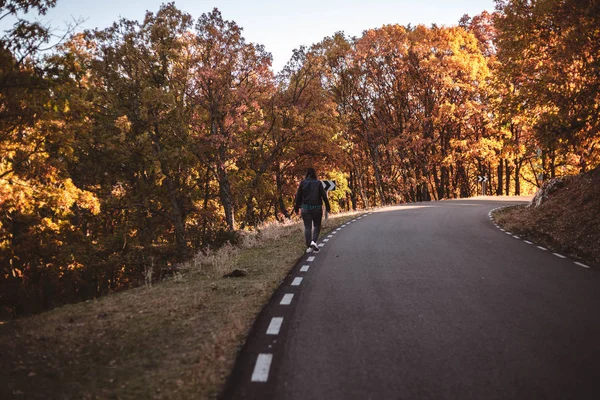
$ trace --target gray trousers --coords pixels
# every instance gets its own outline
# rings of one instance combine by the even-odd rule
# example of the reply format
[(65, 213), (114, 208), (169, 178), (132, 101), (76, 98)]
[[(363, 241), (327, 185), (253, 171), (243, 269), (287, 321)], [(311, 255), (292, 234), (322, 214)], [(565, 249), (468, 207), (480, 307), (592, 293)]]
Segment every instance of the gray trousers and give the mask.
[(306, 245), (307, 247), (310, 246), (311, 241), (317, 242), (320, 233), (321, 227), (322, 216), (323, 214), (322, 209), (316, 209), (308, 210), (302, 209), (301, 214), (304, 225), (304, 233)]

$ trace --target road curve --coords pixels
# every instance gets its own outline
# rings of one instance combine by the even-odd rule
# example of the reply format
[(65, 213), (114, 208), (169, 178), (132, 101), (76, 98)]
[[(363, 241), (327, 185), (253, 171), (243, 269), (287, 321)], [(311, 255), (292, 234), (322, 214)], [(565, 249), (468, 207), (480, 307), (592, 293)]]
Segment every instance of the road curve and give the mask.
[(422, 203), (381, 209), (345, 226), (325, 242), (321, 251), (311, 262), (306, 255), (286, 279), (258, 320), (238, 360), (222, 398), (230, 399), (600, 399), (600, 270), (586, 269), (499, 230), (488, 217), (489, 210), (511, 203), (493, 198)]

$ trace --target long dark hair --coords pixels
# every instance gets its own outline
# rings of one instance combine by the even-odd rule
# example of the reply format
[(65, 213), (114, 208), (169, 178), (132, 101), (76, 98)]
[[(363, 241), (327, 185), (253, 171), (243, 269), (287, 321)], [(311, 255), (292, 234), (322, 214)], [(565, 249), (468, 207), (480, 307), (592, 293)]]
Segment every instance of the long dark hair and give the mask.
[(317, 179), (317, 175), (315, 169), (311, 167), (310, 166), (307, 170), (306, 174), (306, 178), (310, 178)]

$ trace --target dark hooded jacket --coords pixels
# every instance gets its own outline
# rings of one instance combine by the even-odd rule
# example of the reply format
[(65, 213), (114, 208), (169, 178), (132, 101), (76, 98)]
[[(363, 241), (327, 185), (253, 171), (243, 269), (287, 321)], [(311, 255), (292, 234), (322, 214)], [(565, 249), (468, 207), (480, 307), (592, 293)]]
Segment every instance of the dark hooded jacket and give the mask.
[(320, 180), (309, 177), (300, 182), (295, 198), (294, 209), (295, 213), (301, 208), (311, 209), (320, 208), (324, 202), (328, 213), (330, 210), (330, 205), (326, 193)]

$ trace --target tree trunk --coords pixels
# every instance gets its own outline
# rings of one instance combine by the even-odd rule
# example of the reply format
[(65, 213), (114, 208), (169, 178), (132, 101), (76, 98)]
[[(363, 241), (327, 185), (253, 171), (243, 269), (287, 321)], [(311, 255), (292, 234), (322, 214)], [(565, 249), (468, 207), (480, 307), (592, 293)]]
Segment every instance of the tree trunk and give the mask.
[(358, 184), (359, 191), (363, 204), (364, 208), (370, 208), (370, 201), (368, 195), (369, 194), (365, 192), (364, 186), (362, 182), (362, 175), (356, 178), (357, 186)]
[(520, 196), (520, 172), (522, 160), (515, 164), (515, 194), (516, 196)]
[(286, 218), (290, 220), (291, 216), (286, 207), (285, 204), (282, 193), (284, 192), (282, 190), (283, 186), (283, 182), (280, 171), (277, 171), (276, 176), (277, 201), (279, 205), (279, 207), (285, 217)]
[(500, 158), (497, 170), (498, 180), (496, 195), (501, 196), (502, 196), (503, 192), (503, 160), (504, 159)]
[(449, 170), (447, 166), (442, 166), (441, 169), (441, 188), (442, 194), (441, 198), (450, 198), (450, 175)]
[(230, 185), (226, 171), (223, 163), (219, 161), (216, 166), (218, 183), (219, 183), (219, 193), (221, 202), (224, 209), (226, 223), (229, 231), (234, 231), (235, 229), (234, 209), (233, 198)]
[(185, 260), (187, 257), (187, 243), (185, 229), (185, 214), (182, 207), (180, 206), (172, 179), (166, 178), (166, 182), (172, 209), (173, 223), (174, 225), (177, 254), (177, 260)]
[[(210, 191), (210, 168), (207, 166), (204, 187), (203, 210), (206, 213), (208, 206), (209, 198), (210, 194), (209, 189)], [(208, 222), (209, 221), (205, 213), (203, 216), (202, 228), (201, 233), (202, 242), (203, 241), (201, 245), (204, 246), (204, 239), (206, 235), (206, 231)]]
[(469, 184), (468, 177), (463, 164), (460, 162), (457, 167), (457, 179), (459, 180), (460, 194), (459, 193), (461, 199), (462, 198), (470, 197), (471, 194)]
[(152, 135), (153, 144), (157, 160), (165, 176), (164, 180), (167, 188), (167, 194), (171, 207), (170, 219), (173, 225), (175, 233), (175, 242), (178, 260), (184, 260), (187, 256), (187, 244), (185, 230), (185, 211), (178, 197), (176, 185), (172, 178), (172, 173), (167, 163), (163, 162), (163, 153), (160, 141), (159, 127), (158, 123), (155, 123), (154, 128), (154, 135)]
[(244, 220), (241, 226), (242, 230), (246, 225), (252, 226), (256, 226), (257, 224), (256, 216), (254, 210), (254, 203), (256, 187), (258, 182), (257, 178), (255, 177), (249, 186), (249, 192), (248, 196), (246, 200), (246, 211)]
[(510, 195), (510, 183), (511, 169), (509, 163), (508, 165), (508, 160), (505, 160), (505, 195), (508, 196)]
[(443, 190), (440, 178), (438, 176), (437, 169), (434, 164), (434, 166), (432, 169), (432, 173), (434, 181), (435, 189), (434, 193), (436, 196), (436, 200), (443, 198)]
[(350, 198), (352, 205), (352, 209), (355, 210), (357, 209), (357, 193), (356, 174), (351, 168), (350, 173), (349, 185), (350, 187)]
[(383, 185), (383, 181), (381, 175), (379, 163), (379, 153), (376, 145), (371, 138), (371, 134), (370, 136), (367, 131), (364, 134), (367, 139), (368, 148), (374, 172), (376, 184), (376, 191), (379, 195), (382, 205), (386, 204), (387, 202)]

